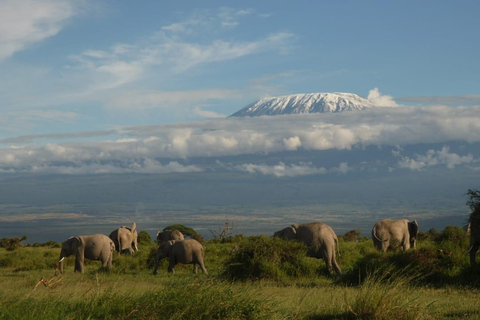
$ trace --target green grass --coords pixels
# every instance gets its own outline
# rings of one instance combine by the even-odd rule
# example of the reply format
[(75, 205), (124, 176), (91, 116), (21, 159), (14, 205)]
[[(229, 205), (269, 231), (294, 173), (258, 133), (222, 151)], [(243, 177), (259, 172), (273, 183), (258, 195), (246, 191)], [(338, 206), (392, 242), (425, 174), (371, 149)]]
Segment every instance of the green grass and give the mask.
[[(455, 230), (450, 230), (441, 237), (421, 240), (416, 251), (376, 253), (371, 241), (340, 242), (341, 257), (337, 259), (345, 274), (328, 277), (324, 261), (303, 257), (304, 247), (298, 244), (265, 237), (240, 238), (236, 241), (221, 243), (213, 241), (205, 243), (205, 264), (210, 274), (192, 274), (192, 265), (177, 265), (175, 274), (167, 274), (167, 260), (163, 261), (155, 277), (148, 262), (155, 250), (155, 244), (144, 244), (134, 256), (114, 256), (113, 268), (109, 271), (99, 270), (99, 261), (87, 261), (84, 274), (73, 273), (74, 256), (65, 260), (65, 274), (54, 275), (60, 248), (38, 247), (22, 247), (9, 251), (0, 247), (0, 319), (263, 319), (480, 319), (479, 288), (480, 270), (469, 267), (463, 240)], [(41, 278), (48, 281), (48, 286), (40, 284), (35, 288)]]

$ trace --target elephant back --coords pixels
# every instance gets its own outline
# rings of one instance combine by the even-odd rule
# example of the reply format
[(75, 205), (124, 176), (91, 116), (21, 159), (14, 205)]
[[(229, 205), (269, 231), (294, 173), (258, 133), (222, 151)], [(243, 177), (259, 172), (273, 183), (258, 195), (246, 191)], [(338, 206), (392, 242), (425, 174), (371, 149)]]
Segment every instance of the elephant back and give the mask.
[(179, 241), (181, 241), (185, 239), (183, 234), (178, 230), (165, 230), (161, 232), (157, 232), (157, 242), (160, 243), (161, 243), (172, 240)]
[(332, 229), (327, 225), (323, 223), (319, 222), (315, 222), (311, 223), (299, 225), (297, 229), (297, 239), (301, 240), (308, 245), (313, 246), (318, 246), (322, 245), (325, 241), (325, 239), (336, 238), (336, 236)]

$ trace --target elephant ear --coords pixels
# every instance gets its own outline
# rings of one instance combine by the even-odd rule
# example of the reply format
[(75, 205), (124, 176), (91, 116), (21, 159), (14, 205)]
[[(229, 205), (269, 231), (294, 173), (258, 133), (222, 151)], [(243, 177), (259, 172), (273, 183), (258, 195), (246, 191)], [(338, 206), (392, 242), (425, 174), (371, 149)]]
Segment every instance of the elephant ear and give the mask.
[(412, 221), (408, 223), (408, 224), (410, 236), (412, 239), (416, 238), (418, 231), (418, 222), (415, 220)]
[(134, 223), (136, 222), (132, 223), (131, 230), (132, 233), (135, 233), (136, 229), (136, 223)]
[(79, 237), (75, 236), (74, 237), (70, 237), (68, 240), (68, 243), (73, 252), (75, 250), (80, 246), (81, 242), (81, 239)]

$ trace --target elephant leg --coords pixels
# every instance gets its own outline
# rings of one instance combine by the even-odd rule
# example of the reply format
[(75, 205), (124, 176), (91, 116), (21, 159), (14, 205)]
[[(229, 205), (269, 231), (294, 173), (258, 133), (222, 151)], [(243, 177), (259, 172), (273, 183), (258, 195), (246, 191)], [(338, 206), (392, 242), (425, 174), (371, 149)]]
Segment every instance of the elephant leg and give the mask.
[(410, 249), (410, 243), (409, 241), (405, 241), (402, 247), (403, 247), (403, 251), (406, 251)]
[(157, 272), (159, 265), (160, 259), (157, 258), (156, 261), (153, 273), (154, 276), (155, 274), (156, 276)]
[(84, 249), (82, 248), (78, 248), (76, 254), (75, 265), (74, 272), (76, 272), (83, 273), (84, 271)]
[(328, 273), (331, 274), (332, 274), (332, 264), (330, 259), (326, 258), (324, 258), (324, 260), (327, 266)]
[(198, 270), (198, 264), (194, 262), (193, 265), (193, 273), (195, 273), (196, 274)]
[(79, 258), (78, 256), (75, 261), (75, 267), (74, 272), (84, 273), (84, 261), (83, 257)]
[(201, 261), (200, 264), (200, 266), (202, 270), (203, 274), (208, 274), (208, 273), (204, 265), (203, 261)]
[(342, 271), (336, 260), (335, 256), (333, 256), (332, 260), (332, 264), (334, 268), (337, 273), (338, 274), (342, 274)]
[(169, 262), (168, 271), (170, 273), (174, 273), (174, 271), (175, 273), (174, 268), (176, 264), (175, 260), (171, 258)]
[(111, 251), (109, 257), (107, 266), (110, 268), (112, 267), (113, 259), (113, 251)]
[(476, 264), (476, 254), (480, 246), (480, 244), (479, 243), (475, 243), (477, 244), (472, 245), (471, 249), (469, 250), (470, 258), (470, 265), (472, 266)]
[(384, 253), (386, 252), (389, 246), (389, 241), (383, 241), (381, 245), (381, 252)]
[(321, 251), (321, 256), (325, 262), (326, 263), (327, 269), (329, 274), (332, 274), (332, 256), (333, 256), (332, 252), (329, 252), (326, 248), (322, 248)]

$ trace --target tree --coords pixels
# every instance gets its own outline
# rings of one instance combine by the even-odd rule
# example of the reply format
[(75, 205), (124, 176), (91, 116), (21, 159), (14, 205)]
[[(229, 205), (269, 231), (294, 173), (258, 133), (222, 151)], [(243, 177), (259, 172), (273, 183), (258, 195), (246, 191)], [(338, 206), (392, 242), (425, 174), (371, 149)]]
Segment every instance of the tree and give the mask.
[(475, 227), (477, 230), (480, 226), (480, 190), (469, 189), (466, 194), (471, 198), (465, 203), (470, 207), (471, 211), (469, 218), (469, 221), (472, 227), (476, 226)]
[(138, 234), (138, 242), (142, 244), (149, 245), (153, 242), (152, 241), (150, 234), (146, 231), (140, 231)]
[(228, 221), (224, 223), (224, 227), (222, 230), (219, 226), (218, 231), (210, 230), (209, 230), (215, 239), (219, 239), (221, 242), (225, 242), (226, 239), (231, 235), (234, 228), (234, 226), (232, 222), (228, 222)]
[(356, 230), (352, 230), (346, 233), (345, 233), (344, 237), (345, 241), (349, 242), (353, 242), (357, 241), (358, 238), (361, 232), (359, 229), (354, 229)]
[(470, 189), (467, 192), (467, 194), (470, 198), (466, 203), (470, 208), (472, 212), (479, 210), (480, 210), (480, 190)]
[(20, 238), (16, 237), (10, 238), (2, 238), (0, 244), (1, 247), (5, 247), (8, 250), (13, 250), (21, 245), (19, 243), (27, 239), (27, 237), (28, 236), (24, 235)]

